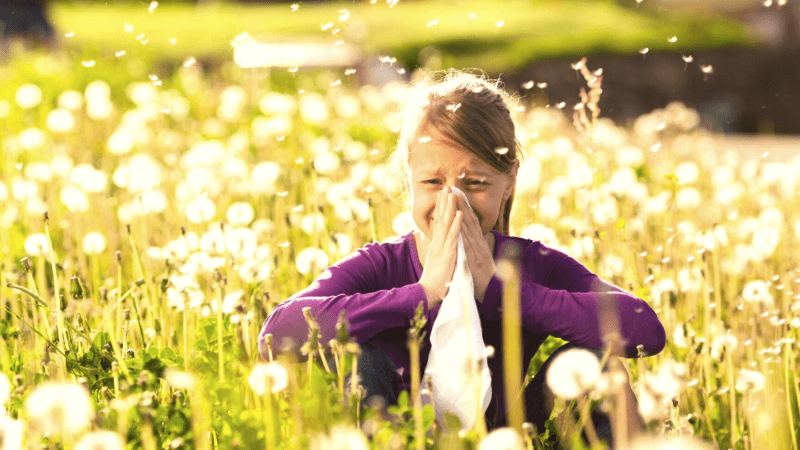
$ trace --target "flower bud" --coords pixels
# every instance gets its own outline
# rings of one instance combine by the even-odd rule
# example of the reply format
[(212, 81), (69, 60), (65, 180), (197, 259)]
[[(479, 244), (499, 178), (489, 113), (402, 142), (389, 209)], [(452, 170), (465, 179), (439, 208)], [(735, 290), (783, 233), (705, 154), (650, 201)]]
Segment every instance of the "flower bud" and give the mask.
[(70, 277), (70, 294), (71, 298), (76, 300), (80, 300), (84, 298), (84, 293), (79, 280), (78, 277)]

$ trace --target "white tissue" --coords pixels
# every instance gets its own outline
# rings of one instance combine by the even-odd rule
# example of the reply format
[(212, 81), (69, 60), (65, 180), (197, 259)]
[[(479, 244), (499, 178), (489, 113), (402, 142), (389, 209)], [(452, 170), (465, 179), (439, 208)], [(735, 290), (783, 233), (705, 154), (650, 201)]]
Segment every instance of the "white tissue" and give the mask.
[[(433, 402), (439, 423), (444, 424), (444, 413), (456, 415), (461, 421), (462, 429), (471, 429), (474, 425), (478, 414), (485, 413), (492, 395), (491, 378), (486, 361), (486, 354), (478, 312), (474, 297), (474, 284), (467, 262), (461, 233), (459, 234), (456, 268), (446, 296), (442, 303), (431, 332), (430, 338), (432, 346), (425, 371), (431, 378), (433, 387)], [(423, 395), (423, 403), (427, 404), (431, 403), (430, 395)], [(452, 191), (457, 195), (466, 196), (458, 188), (452, 187)]]

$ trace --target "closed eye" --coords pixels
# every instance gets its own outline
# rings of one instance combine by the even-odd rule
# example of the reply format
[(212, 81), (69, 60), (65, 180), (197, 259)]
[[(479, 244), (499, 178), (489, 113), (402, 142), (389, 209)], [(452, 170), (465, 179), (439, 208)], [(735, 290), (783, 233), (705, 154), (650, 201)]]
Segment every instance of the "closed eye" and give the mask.
[(422, 183), (425, 184), (441, 184), (441, 181), (436, 179), (431, 179), (429, 180), (423, 180)]

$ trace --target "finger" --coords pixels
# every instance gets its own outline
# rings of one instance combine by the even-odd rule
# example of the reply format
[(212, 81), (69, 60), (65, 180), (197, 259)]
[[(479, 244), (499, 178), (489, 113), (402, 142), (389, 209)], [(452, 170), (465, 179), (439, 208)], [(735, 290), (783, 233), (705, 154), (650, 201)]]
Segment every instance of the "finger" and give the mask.
[(457, 211), (456, 204), (456, 199), (454, 194), (449, 192), (446, 194), (447, 200), (444, 214), (443, 223), (444, 227), (445, 225), (445, 230), (449, 229)]
[(458, 235), (461, 230), (464, 215), (462, 211), (456, 211), (453, 221), (451, 225), (447, 234), (447, 241), (449, 245), (457, 244)]

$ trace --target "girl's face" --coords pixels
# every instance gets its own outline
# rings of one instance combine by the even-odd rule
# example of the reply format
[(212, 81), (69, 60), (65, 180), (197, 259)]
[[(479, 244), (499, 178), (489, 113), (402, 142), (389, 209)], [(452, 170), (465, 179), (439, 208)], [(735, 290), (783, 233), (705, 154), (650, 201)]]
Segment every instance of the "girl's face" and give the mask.
[(414, 222), (429, 240), (433, 237), (433, 220), (437, 194), (444, 186), (457, 187), (463, 191), (480, 223), (482, 234), (486, 235), (496, 223), (499, 217), (501, 206), (510, 196), (515, 185), (516, 167), (508, 173), (501, 173), (469, 151), (449, 141), (432, 127), (426, 127), (412, 143), (409, 156), (409, 176), (411, 208)]

